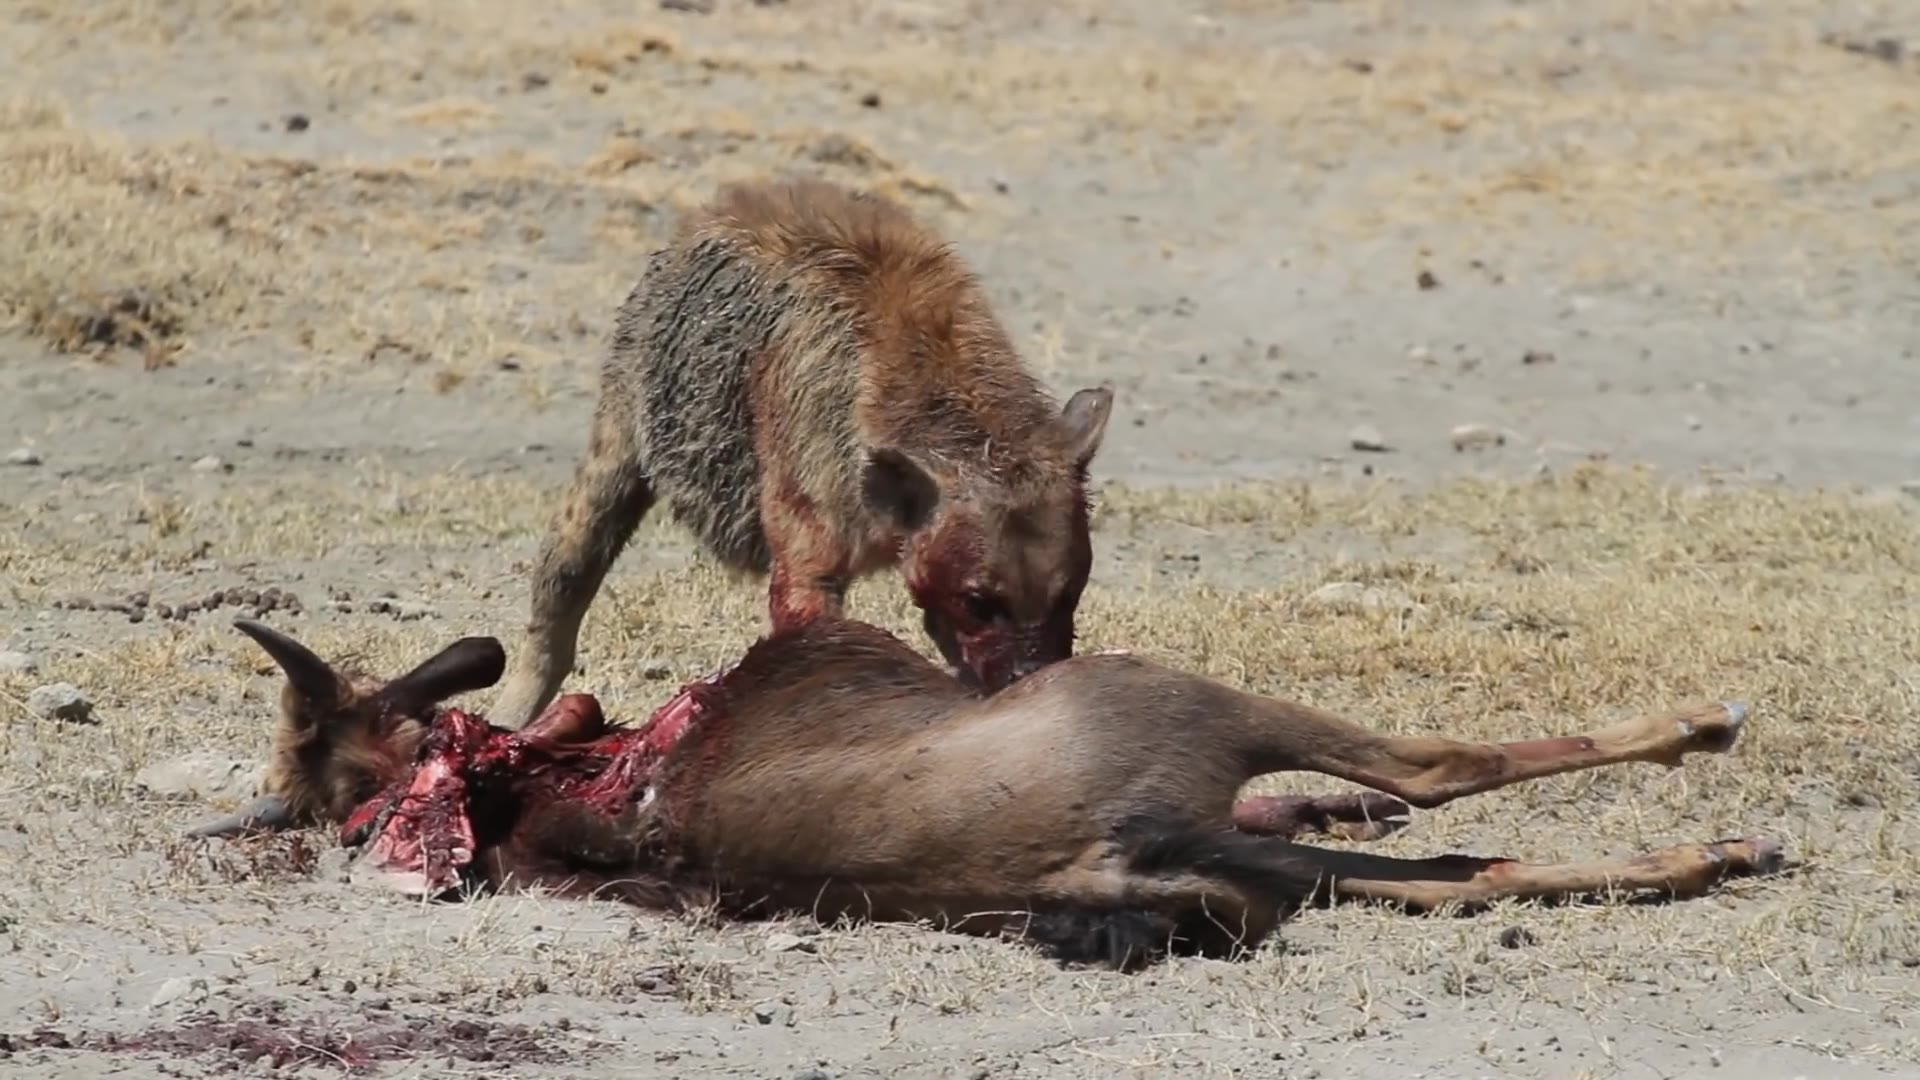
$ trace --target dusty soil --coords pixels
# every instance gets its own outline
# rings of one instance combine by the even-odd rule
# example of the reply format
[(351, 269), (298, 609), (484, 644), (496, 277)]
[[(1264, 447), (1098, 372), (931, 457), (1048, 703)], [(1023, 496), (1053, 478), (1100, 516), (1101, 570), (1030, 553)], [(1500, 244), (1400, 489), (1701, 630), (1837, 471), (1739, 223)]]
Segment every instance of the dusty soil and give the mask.
[[(1919, 863), (1920, 695), (1920, 459), (1920, 26), (1891, 3), (1594, 0), (1591, 4), (1208, 3), (478, 2), (8, 3), (0, 19), (0, 519), (0, 648), (35, 660), (0, 672), (0, 1072), (45, 1076), (335, 1073), (837, 1077), (1920, 1075)], [(1700, 695), (1753, 701), (1749, 736), (1727, 758), (1567, 777), (1426, 812), (1382, 849), (1566, 859), (1746, 833), (1784, 839), (1797, 869), (1665, 907), (1598, 902), (1423, 919), (1355, 907), (1309, 913), (1247, 963), (1181, 961), (1139, 977), (1061, 970), (1018, 948), (908, 928), (702, 927), (605, 906), (517, 899), (418, 907), (352, 889), (323, 833), (225, 845), (178, 840), (209, 800), (158, 798), (134, 781), (142, 767), (198, 749), (249, 761), (261, 752), (277, 685), (228, 619), (272, 587), (299, 597), (265, 616), (328, 652), (394, 670), (465, 632), (511, 635), (524, 608), (524, 566), (582, 440), (611, 311), (674, 214), (729, 177), (801, 168), (892, 192), (946, 230), (982, 273), (1031, 362), (1061, 390), (1103, 381), (1120, 393), (1107, 450), (1088, 645), (1142, 648), (1245, 687), (1299, 695), (1390, 729), (1500, 738), (1569, 730)], [(579, 687), (632, 716), (739, 651), (758, 628), (760, 594), (705, 567), (668, 522), (640, 537), (589, 622)], [(93, 701), (84, 724), (36, 717), (33, 690), (64, 681)], [(882, 580), (857, 594), (862, 613), (907, 630), (897, 591)], [(1353, 611), (1310, 599), (1330, 581), (1361, 581), (1380, 604)], [(1501, 439), (1456, 451), (1452, 429), (1472, 423)], [(1334, 790), (1334, 780), (1273, 778), (1272, 790)], [(1363, 424), (1388, 450), (1352, 448)]]

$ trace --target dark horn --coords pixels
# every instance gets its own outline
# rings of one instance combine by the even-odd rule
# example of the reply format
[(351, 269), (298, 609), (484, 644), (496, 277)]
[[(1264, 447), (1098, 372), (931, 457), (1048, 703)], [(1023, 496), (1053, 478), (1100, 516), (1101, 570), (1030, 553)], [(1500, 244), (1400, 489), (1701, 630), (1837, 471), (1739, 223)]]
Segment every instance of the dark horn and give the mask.
[(260, 795), (239, 811), (207, 821), (186, 831), (184, 835), (189, 838), (222, 837), (245, 831), (285, 829), (292, 824), (291, 808), (284, 799), (277, 795)]
[(386, 686), (381, 693), (403, 713), (417, 713), (455, 695), (492, 687), (502, 677), (505, 667), (505, 652), (499, 641), (491, 636), (474, 636), (459, 639)]
[(258, 643), (282, 670), (295, 690), (310, 699), (328, 700), (337, 695), (339, 684), (332, 667), (306, 647), (290, 637), (259, 622), (244, 618), (236, 618), (233, 625)]

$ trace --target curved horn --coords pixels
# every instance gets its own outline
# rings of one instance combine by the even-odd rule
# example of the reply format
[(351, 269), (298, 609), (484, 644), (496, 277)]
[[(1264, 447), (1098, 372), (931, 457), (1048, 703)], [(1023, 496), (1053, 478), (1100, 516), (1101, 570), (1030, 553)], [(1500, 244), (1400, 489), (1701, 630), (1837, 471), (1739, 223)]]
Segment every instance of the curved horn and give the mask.
[(295, 690), (308, 698), (324, 701), (332, 698), (338, 693), (339, 681), (332, 667), (306, 647), (290, 637), (254, 620), (237, 617), (233, 625), (258, 643), (282, 670)]
[(257, 829), (272, 830), (283, 829), (292, 826), (293, 818), (290, 805), (280, 796), (268, 794), (259, 796), (239, 811), (209, 820), (188, 830), (183, 834), (188, 838), (224, 837), (235, 833)]
[(457, 640), (407, 673), (387, 684), (381, 693), (403, 712), (415, 712), (462, 693), (488, 688), (498, 682), (505, 670), (505, 652), (499, 641), (491, 636), (471, 636)]

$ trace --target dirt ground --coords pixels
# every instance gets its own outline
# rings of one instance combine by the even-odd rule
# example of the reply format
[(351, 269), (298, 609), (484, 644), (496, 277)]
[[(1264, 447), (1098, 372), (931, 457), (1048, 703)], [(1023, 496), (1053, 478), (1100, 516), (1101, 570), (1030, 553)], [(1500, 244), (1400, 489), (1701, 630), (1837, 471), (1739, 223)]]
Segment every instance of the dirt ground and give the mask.
[[(749, 0), (39, 2), (8, 0), (0, 12), (0, 823), (0, 1073), (25, 1076), (397, 1075), (836, 1077), (1920, 1076), (1920, 825), (1920, 497), (1920, 23), (1894, 3), (1601, 0), (1581, 4), (1078, 0), (1052, 4)], [(394, 671), (466, 632), (511, 636), (524, 614), (524, 569), (583, 438), (612, 310), (673, 216), (727, 178), (802, 169), (892, 192), (946, 231), (980, 270), (1029, 361), (1059, 389), (1113, 385), (1086, 647), (1130, 646), (1249, 688), (1297, 695), (1388, 729), (1502, 739), (1571, 730), (1702, 697), (1751, 701), (1749, 732), (1730, 756), (1569, 776), (1425, 812), (1380, 850), (1567, 859), (1746, 834), (1782, 839), (1795, 865), (1680, 904), (1590, 903), (1418, 918), (1357, 906), (1307, 913), (1248, 962), (1179, 961), (1134, 977), (1058, 968), (1019, 947), (903, 927), (701, 926), (600, 905), (515, 898), (416, 906), (353, 888), (326, 833), (229, 844), (177, 838), (233, 790), (163, 797), (142, 769), (196, 750), (247, 766), (262, 753), (278, 684), (229, 619), (258, 597), (182, 613), (215, 591), (283, 589), (300, 600), (264, 616), (322, 650)], [(633, 717), (740, 651), (760, 627), (761, 593), (707, 568), (669, 522), (646, 527), (590, 618), (576, 688)], [(855, 609), (923, 646), (891, 581), (861, 588)], [(84, 722), (38, 716), (36, 689), (63, 682), (93, 703)], [(1337, 790), (1332, 779), (1281, 777), (1263, 790)], [(1357, 582), (1358, 606), (1315, 590)]]

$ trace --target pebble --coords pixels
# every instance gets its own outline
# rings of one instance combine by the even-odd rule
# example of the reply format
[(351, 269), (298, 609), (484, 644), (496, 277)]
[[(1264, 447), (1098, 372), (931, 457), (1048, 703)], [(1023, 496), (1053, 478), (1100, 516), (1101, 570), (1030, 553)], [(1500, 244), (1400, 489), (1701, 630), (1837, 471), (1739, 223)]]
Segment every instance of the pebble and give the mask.
[(230, 470), (230, 466), (221, 458), (215, 455), (207, 455), (196, 460), (191, 466), (192, 472), (207, 473), (226, 470)]
[(1349, 434), (1349, 441), (1352, 448), (1359, 451), (1376, 452), (1385, 452), (1391, 449), (1381, 432), (1373, 426), (1364, 424), (1354, 427)]
[(12, 650), (0, 650), (0, 675), (16, 675), (33, 673), (39, 669), (39, 661), (34, 655), (25, 652)]
[(27, 447), (21, 447), (8, 452), (5, 459), (6, 464), (14, 466), (37, 466), (43, 464), (43, 458), (39, 452)]
[(1398, 589), (1350, 581), (1329, 583), (1316, 589), (1305, 597), (1304, 605), (1311, 609), (1366, 613), (1370, 614), (1383, 612), (1416, 615), (1424, 613), (1425, 607)]
[(181, 798), (208, 801), (223, 799), (243, 800), (252, 797), (258, 790), (260, 767), (254, 762), (233, 758), (208, 751), (195, 751), (182, 756), (150, 764), (140, 769), (134, 778), (136, 789), (147, 794), (164, 798)]
[(1456, 426), (1450, 431), (1450, 441), (1456, 452), (1475, 450), (1504, 445), (1507, 439), (1504, 433), (1484, 424), (1470, 423)]
[(159, 987), (150, 1001), (150, 1008), (159, 1009), (178, 1001), (203, 1001), (208, 995), (208, 984), (204, 977), (175, 977), (166, 980)]
[(815, 942), (795, 934), (780, 932), (773, 932), (768, 934), (765, 940), (765, 950), (771, 953), (800, 952), (813, 953), (818, 949)]
[(1533, 945), (1537, 943), (1536, 937), (1526, 928), (1519, 926), (1509, 926), (1500, 933), (1498, 941), (1502, 948), (1516, 949)]
[(439, 616), (437, 610), (429, 603), (382, 598), (371, 602), (366, 609), (371, 613), (392, 615), (400, 621), (412, 621)]
[(796, 1021), (794, 1011), (791, 1007), (776, 1002), (758, 1004), (752, 1009), (755, 1020), (762, 1025), (792, 1027)]
[(93, 703), (76, 687), (67, 683), (55, 683), (41, 686), (30, 692), (28, 700), (29, 710), (37, 717), (72, 723), (86, 723), (92, 719)]

